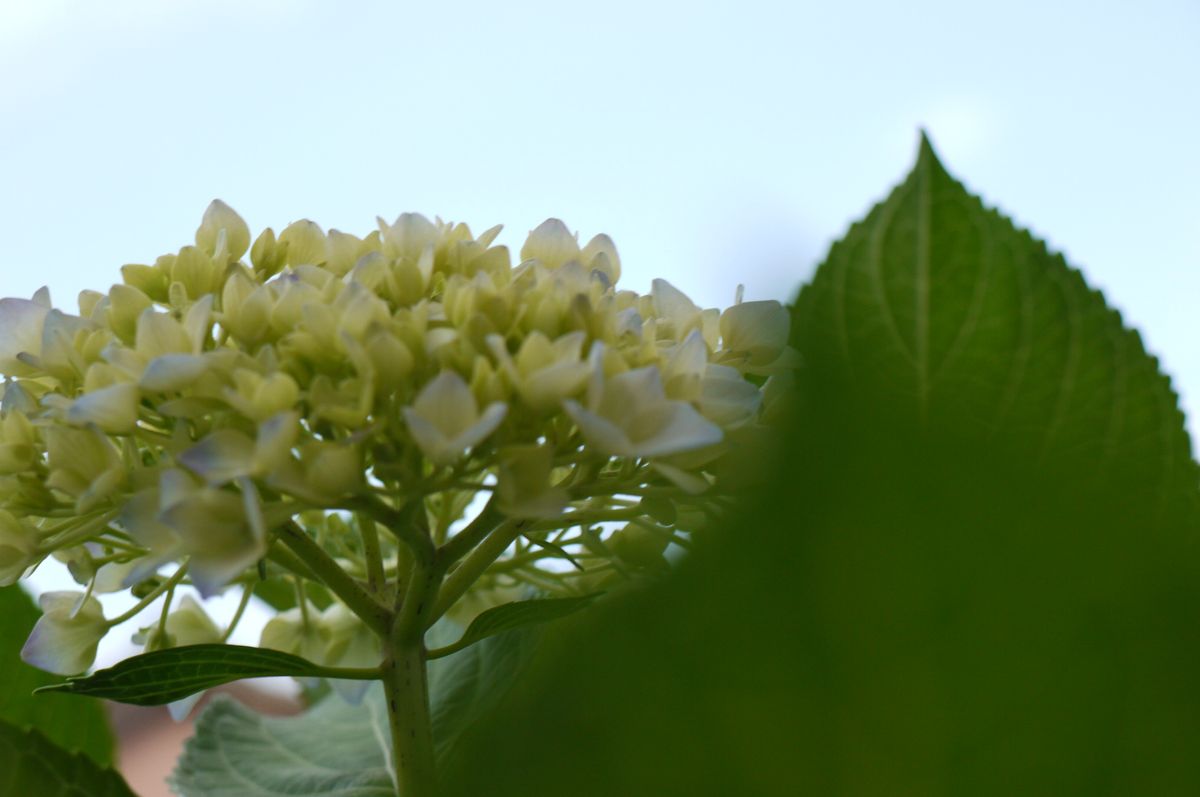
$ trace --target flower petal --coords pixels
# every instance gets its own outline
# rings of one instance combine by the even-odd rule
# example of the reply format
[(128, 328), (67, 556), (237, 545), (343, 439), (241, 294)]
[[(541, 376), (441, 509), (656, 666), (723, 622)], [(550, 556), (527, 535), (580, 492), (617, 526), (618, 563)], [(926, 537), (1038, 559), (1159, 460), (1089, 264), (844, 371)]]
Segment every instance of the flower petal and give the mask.
[(493, 402), (482, 413), (476, 423), (461, 433), (451, 441), (451, 447), (460, 454), (464, 451), (475, 446), (491, 435), (504, 419), (507, 413), (508, 406), (501, 402)]
[(213, 485), (223, 484), (241, 476), (251, 475), (254, 471), (255, 443), (246, 435), (231, 429), (222, 429), (214, 432), (195, 445), (182, 453), (178, 458), (181, 463)]
[(427, 422), (431, 424), (448, 438), (456, 437), (474, 424), (478, 417), (478, 409), (475, 398), (466, 382), (455, 371), (445, 370), (423, 387), (414, 400), (412, 408)]
[(156, 357), (148, 364), (139, 381), (139, 385), (142, 389), (153, 392), (172, 392), (182, 390), (193, 384), (209, 368), (205, 358), (199, 355), (187, 354), (168, 354)]
[(41, 351), (43, 327), (49, 309), (41, 304), (33, 301), (16, 298), (2, 298), (0, 302), (0, 372), (9, 373), (22, 367), (16, 356), (23, 352), (39, 357)]
[(112, 434), (122, 434), (132, 432), (136, 425), (141, 396), (138, 387), (131, 383), (123, 383), (96, 390), (81, 396), (72, 403), (67, 412), (67, 421), (76, 425), (93, 424), (104, 432)]
[(617, 456), (633, 456), (633, 447), (627, 435), (620, 427), (603, 417), (584, 408), (574, 400), (564, 400), (563, 408), (579, 427), (587, 442), (606, 454)]
[(721, 428), (707, 420), (689, 404), (676, 401), (661, 405), (639, 416), (636, 420), (636, 425), (643, 434), (636, 436), (633, 442), (635, 455), (647, 457), (663, 456), (698, 449), (721, 442), (724, 436)]

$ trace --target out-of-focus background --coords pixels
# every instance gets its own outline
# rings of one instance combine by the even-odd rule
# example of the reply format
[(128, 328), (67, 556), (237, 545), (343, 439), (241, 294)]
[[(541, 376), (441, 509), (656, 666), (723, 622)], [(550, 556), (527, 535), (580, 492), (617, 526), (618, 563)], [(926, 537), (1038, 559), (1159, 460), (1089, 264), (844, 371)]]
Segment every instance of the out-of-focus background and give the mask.
[[(1200, 406), (1200, 360), (1195, 311), (1200, 289), (1200, 5), (1193, 0), (1149, 0), (1143, 3), (1020, 0), (986, 7), (958, 2), (695, 2), (319, 3), (312, 0), (0, 0), (0, 295), (27, 295), (47, 284), (59, 306), (73, 307), (79, 289), (109, 287), (125, 262), (147, 262), (188, 242), (208, 201), (223, 197), (257, 229), (304, 218), (359, 234), (407, 209), (469, 223), (478, 231), (500, 222), (513, 249), (541, 219), (558, 215), (585, 238), (607, 231), (619, 244), (626, 286), (643, 292), (662, 275), (707, 307), (728, 304), (740, 282), (749, 298), (790, 298), (833, 240), (906, 172), (914, 156), (919, 127), (928, 130), (946, 165), (974, 190), (1064, 251), (1146, 337), (1192, 410)], [(114, 634), (101, 650), (101, 665), (134, 652), (127, 635)], [(42, 589), (62, 585), (63, 573), (47, 566), (37, 576)], [(152, 772), (136, 784), (147, 797), (161, 773)], [(250, 623), (237, 640), (253, 643), (257, 625)]]

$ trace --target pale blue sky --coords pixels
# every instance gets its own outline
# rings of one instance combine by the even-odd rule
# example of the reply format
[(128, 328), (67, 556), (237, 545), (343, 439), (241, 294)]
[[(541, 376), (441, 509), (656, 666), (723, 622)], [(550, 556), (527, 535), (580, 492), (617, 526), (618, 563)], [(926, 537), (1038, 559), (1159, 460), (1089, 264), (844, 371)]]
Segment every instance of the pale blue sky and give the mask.
[(833, 240), (908, 171), (921, 125), (927, 127), (948, 166), (972, 188), (1066, 252), (1146, 336), (1194, 407), (1200, 408), (1200, 351), (1196, 308), (1200, 286), (1200, 1), (967, 3), (963, 2), (604, 2), (385, 3), (264, 0), (0, 0), (0, 295), (27, 295), (47, 283), (58, 303), (71, 306), (80, 288), (107, 288), (124, 262), (145, 262), (188, 242), (208, 201), (221, 196), (258, 228), (305, 217), (361, 235), (376, 217), (412, 210), (468, 222), (478, 230), (504, 222), (510, 246), (546, 216), (559, 216), (586, 238), (607, 231), (621, 250), (627, 286), (646, 291), (652, 276), (665, 276), (704, 305), (728, 304), (739, 281), (750, 298), (788, 298)]

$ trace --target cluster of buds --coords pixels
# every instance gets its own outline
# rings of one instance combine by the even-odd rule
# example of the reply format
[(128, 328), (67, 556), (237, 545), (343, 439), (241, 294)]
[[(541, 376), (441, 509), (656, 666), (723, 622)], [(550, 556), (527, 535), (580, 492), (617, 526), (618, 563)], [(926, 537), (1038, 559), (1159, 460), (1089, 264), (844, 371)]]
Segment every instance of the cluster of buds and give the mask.
[(311, 659), (342, 663), (379, 655), (358, 612), (318, 586), (324, 606), (310, 605), (304, 581), (321, 582), (281, 539), (281, 528), (302, 536), (368, 593), (386, 603), (405, 581), (410, 527), (435, 547), (466, 543), (464, 524), (481, 511), (512, 529), (503, 546), (478, 566), (450, 568), (439, 611), (463, 618), (531, 588), (550, 594), (582, 594), (611, 581), (662, 568), (670, 544), (682, 545), (726, 504), (737, 470), (729, 461), (763, 430), (795, 364), (785, 308), (773, 301), (738, 302), (724, 311), (703, 309), (662, 279), (645, 295), (617, 288), (622, 266), (612, 240), (600, 234), (582, 246), (562, 222), (550, 219), (527, 236), (516, 267), (494, 228), (475, 237), (466, 226), (406, 214), (362, 238), (302, 221), (252, 240), (247, 224), (219, 200), (208, 208), (192, 244), (149, 265), (128, 265), (108, 293), (82, 292), (77, 315), (53, 308), (45, 290), (27, 299), (0, 298), (0, 584), (12, 584), (50, 554), (66, 562), (85, 591), (43, 595), (45, 614), (26, 647), (26, 658), (47, 669), (70, 674), (88, 668), (102, 634), (131, 615), (106, 619), (93, 593), (130, 588), (142, 607), (165, 598), (162, 624), (139, 634), (149, 647), (227, 638), (191, 600), (170, 611), (176, 586), (190, 583), (205, 597), (238, 586), (246, 597), (281, 579), (300, 584), (291, 605), (264, 633), (264, 646), (302, 648)]

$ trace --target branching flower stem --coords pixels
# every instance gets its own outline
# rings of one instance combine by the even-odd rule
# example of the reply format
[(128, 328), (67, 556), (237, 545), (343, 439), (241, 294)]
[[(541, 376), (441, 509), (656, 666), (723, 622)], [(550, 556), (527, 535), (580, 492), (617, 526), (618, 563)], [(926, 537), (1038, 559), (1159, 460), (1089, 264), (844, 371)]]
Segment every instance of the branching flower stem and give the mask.
[(378, 601), (357, 581), (348, 574), (294, 521), (288, 521), (279, 528), (279, 540), (332, 592), (355, 614), (375, 632), (386, 639), (390, 633), (392, 622), (392, 612)]
[(187, 569), (186, 562), (177, 568), (171, 576), (160, 584), (141, 600), (127, 611), (105, 622), (111, 627), (118, 625), (132, 618), (152, 603), (165, 592), (172, 591), (182, 581)]
[(445, 613), (509, 547), (525, 528), (525, 524), (518, 521), (506, 520), (494, 527), (491, 531), (461, 562), (447, 577), (438, 594), (431, 616), (434, 621)]

